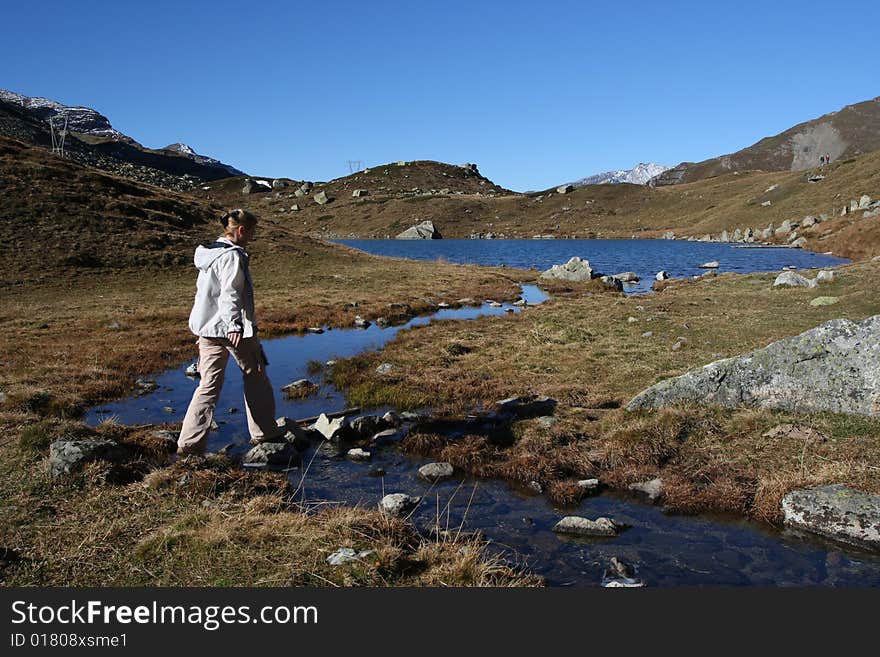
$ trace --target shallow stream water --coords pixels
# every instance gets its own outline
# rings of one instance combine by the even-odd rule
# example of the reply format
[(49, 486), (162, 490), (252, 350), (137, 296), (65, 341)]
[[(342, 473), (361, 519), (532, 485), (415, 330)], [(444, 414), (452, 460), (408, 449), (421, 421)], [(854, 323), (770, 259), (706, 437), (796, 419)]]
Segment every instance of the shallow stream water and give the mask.
[[(385, 493), (401, 492), (424, 497), (411, 519), (421, 528), (436, 525), (470, 532), (479, 530), (506, 559), (525, 565), (552, 585), (598, 586), (612, 555), (637, 567), (637, 576), (651, 586), (765, 585), (770, 586), (880, 586), (880, 557), (809, 536), (784, 532), (736, 518), (665, 515), (661, 508), (636, 497), (607, 491), (568, 509), (555, 508), (545, 497), (500, 481), (457, 476), (432, 486), (418, 477), (418, 468), (430, 459), (405, 456), (392, 446), (370, 447), (371, 463), (353, 462), (314, 444), (303, 456), (302, 465), (288, 474), (303, 499), (374, 507)], [(345, 397), (324, 380), (323, 372), (309, 373), (309, 361), (322, 362), (380, 348), (402, 329), (428, 324), (433, 318), (466, 320), (521, 309), (506, 305), (498, 309), (487, 305), (440, 311), (429, 317), (418, 317), (398, 327), (326, 330), (323, 334), (296, 335), (264, 341), (270, 376), (276, 388), (303, 377), (320, 384), (319, 394), (304, 400), (286, 400), (279, 392), (277, 414), (296, 419), (345, 408)], [(157, 391), (89, 409), (86, 420), (93, 424), (112, 416), (127, 424), (180, 423), (197, 382), (184, 375), (186, 364), (155, 376)], [(244, 453), (249, 447), (243, 407), (241, 377), (231, 359), (215, 417), (220, 429), (210, 435), (209, 451), (233, 443), (232, 453)], [(587, 539), (561, 537), (552, 532), (553, 525), (564, 515), (607, 516), (631, 526), (615, 538)], [(524, 286), (523, 296), (531, 303), (540, 303), (545, 295), (535, 286)], [(381, 413), (388, 409), (365, 409), (363, 413)], [(376, 477), (377, 467), (385, 473)]]

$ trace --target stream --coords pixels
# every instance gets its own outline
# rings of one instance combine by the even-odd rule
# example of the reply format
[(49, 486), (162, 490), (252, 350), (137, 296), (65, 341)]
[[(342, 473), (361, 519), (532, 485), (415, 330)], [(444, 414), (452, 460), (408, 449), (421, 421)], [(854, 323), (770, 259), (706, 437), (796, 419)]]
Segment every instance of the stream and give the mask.
[[(303, 455), (302, 466), (287, 473), (302, 499), (374, 507), (385, 493), (401, 492), (424, 497), (411, 519), (420, 529), (435, 525), (439, 517), (442, 528), (482, 533), (505, 559), (525, 566), (554, 586), (599, 586), (612, 555), (636, 567), (636, 576), (650, 586), (880, 586), (880, 557), (813, 537), (775, 529), (738, 518), (712, 515), (675, 516), (633, 495), (607, 490), (568, 509), (555, 508), (546, 497), (502, 481), (457, 476), (433, 485), (418, 477), (418, 468), (431, 460), (404, 455), (391, 446), (369, 448), (373, 459), (366, 463), (350, 461), (331, 450), (313, 445)], [(481, 316), (530, 311), (506, 304), (496, 308), (484, 303), (480, 306), (441, 310), (430, 316), (417, 317), (402, 325), (383, 328), (372, 325), (364, 329), (326, 329), (324, 333), (297, 335), (262, 341), (270, 364), (268, 372), (276, 389), (302, 377), (320, 384), (319, 392), (306, 400), (289, 400), (278, 392), (276, 415), (297, 419), (345, 408), (345, 396), (324, 379), (324, 371), (309, 371), (311, 365), (380, 348), (401, 330), (424, 325), (435, 319), (469, 320)], [(125, 424), (180, 423), (198, 380), (185, 376), (188, 363), (154, 376), (157, 390), (88, 410), (85, 421), (93, 425), (112, 417)], [(249, 449), (240, 375), (232, 358), (215, 415), (220, 430), (210, 433), (209, 452), (233, 444), (230, 453), (242, 454)], [(559, 536), (551, 531), (554, 524), (565, 515), (606, 516), (630, 526), (617, 537), (588, 539)], [(524, 285), (523, 298), (535, 305), (547, 298), (536, 286)], [(364, 409), (363, 413), (380, 414), (389, 409)]]

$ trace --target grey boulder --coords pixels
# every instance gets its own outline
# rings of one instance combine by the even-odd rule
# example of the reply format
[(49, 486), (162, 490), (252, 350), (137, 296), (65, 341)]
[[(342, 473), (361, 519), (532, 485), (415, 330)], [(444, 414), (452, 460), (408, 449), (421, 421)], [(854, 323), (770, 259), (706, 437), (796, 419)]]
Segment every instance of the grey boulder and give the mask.
[(422, 498), (401, 493), (393, 493), (383, 497), (379, 504), (380, 509), (384, 514), (400, 517), (412, 511), (420, 502)]
[(452, 465), (446, 462), (438, 462), (436, 463), (430, 463), (420, 467), (418, 471), (420, 476), (428, 481), (433, 482), (439, 481), (450, 477), (454, 474), (454, 469)]
[(443, 239), (439, 231), (430, 220), (426, 220), (398, 234), (394, 239), (405, 240), (430, 239)]
[(842, 319), (831, 320), (792, 338), (784, 339), (743, 355), (714, 362), (680, 376), (657, 383), (638, 394), (627, 405), (628, 410), (664, 407), (677, 402), (690, 402), (719, 405), (730, 408), (748, 406), (797, 412), (830, 412), (871, 416), (880, 415), (880, 314), (861, 321)]
[(785, 495), (782, 501), (782, 508), (787, 525), (860, 547), (876, 551), (880, 550), (880, 495), (864, 493), (839, 484), (834, 484), (805, 489), (795, 490)]
[(815, 280), (808, 279), (803, 276), (792, 271), (785, 271), (778, 275), (773, 284), (773, 287), (787, 286), (792, 287), (815, 287), (817, 284)]
[(287, 442), (268, 442), (259, 444), (246, 453), (242, 461), (243, 465), (251, 467), (263, 467), (267, 466), (288, 467), (299, 463), (299, 455), (295, 447), (291, 444)]
[(588, 261), (576, 256), (569, 259), (565, 264), (559, 265), (554, 265), (540, 275), (540, 278), (565, 280), (577, 282), (590, 281), (593, 277), (593, 270)]
[(113, 461), (117, 462), (124, 458), (125, 454), (124, 450), (114, 441), (102, 439), (88, 440), (55, 440), (50, 446), (50, 454), (49, 463), (51, 475), (55, 477), (65, 474), (77, 473), (88, 462), (99, 460)]
[(595, 520), (577, 516), (566, 516), (559, 521), (553, 528), (553, 532), (564, 534), (579, 536), (590, 536), (607, 537), (616, 536), (624, 527), (608, 517), (600, 517)]

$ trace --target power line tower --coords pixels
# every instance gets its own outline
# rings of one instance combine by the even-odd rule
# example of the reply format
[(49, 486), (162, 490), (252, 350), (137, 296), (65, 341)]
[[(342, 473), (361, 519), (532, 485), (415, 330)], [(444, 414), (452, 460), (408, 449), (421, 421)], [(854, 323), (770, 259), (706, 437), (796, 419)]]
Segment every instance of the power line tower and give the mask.
[(350, 174), (360, 171), (363, 167), (363, 162), (360, 160), (348, 160), (348, 165)]
[(64, 158), (64, 145), (67, 134), (68, 120), (67, 114), (65, 113), (61, 116), (51, 117), (49, 121), (52, 143), (52, 153)]

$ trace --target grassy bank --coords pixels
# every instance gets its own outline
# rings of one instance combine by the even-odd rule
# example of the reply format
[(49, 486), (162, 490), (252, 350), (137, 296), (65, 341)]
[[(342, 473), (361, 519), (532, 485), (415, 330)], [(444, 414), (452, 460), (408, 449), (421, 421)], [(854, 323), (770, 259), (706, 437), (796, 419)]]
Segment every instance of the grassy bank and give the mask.
[[(816, 289), (772, 289), (773, 275), (723, 275), (695, 281), (674, 281), (657, 294), (629, 297), (571, 291), (516, 316), (483, 318), (465, 325), (446, 321), (403, 331), (379, 353), (361, 355), (336, 366), (335, 383), (348, 387), (351, 403), (428, 404), (440, 414), (455, 418), (513, 395), (549, 395), (559, 401), (552, 427), (534, 419), (514, 423), (509, 436), (470, 435), (453, 441), (435, 433), (417, 433), (406, 439), (405, 449), (432, 454), (476, 474), (539, 482), (557, 503), (575, 502), (580, 493), (576, 480), (595, 476), (616, 488), (660, 476), (665, 484), (664, 504), (681, 511), (715, 510), (734, 511), (773, 523), (779, 520), (779, 501), (786, 491), (809, 484), (842, 482), (867, 491), (880, 492), (880, 421), (829, 414), (798, 416), (762, 410), (733, 410), (680, 406), (656, 412), (630, 413), (621, 408), (638, 392), (656, 382), (721, 358), (737, 355), (799, 333), (835, 317), (858, 319), (875, 314), (880, 306), (876, 282), (880, 264), (868, 263), (841, 268), (835, 281)], [(764, 436), (769, 429), (786, 422), (817, 430), (822, 436)], [(837, 305), (813, 307), (808, 303), (816, 296), (838, 296)], [(373, 368), (382, 361), (395, 365), (391, 376), (377, 377)]]

